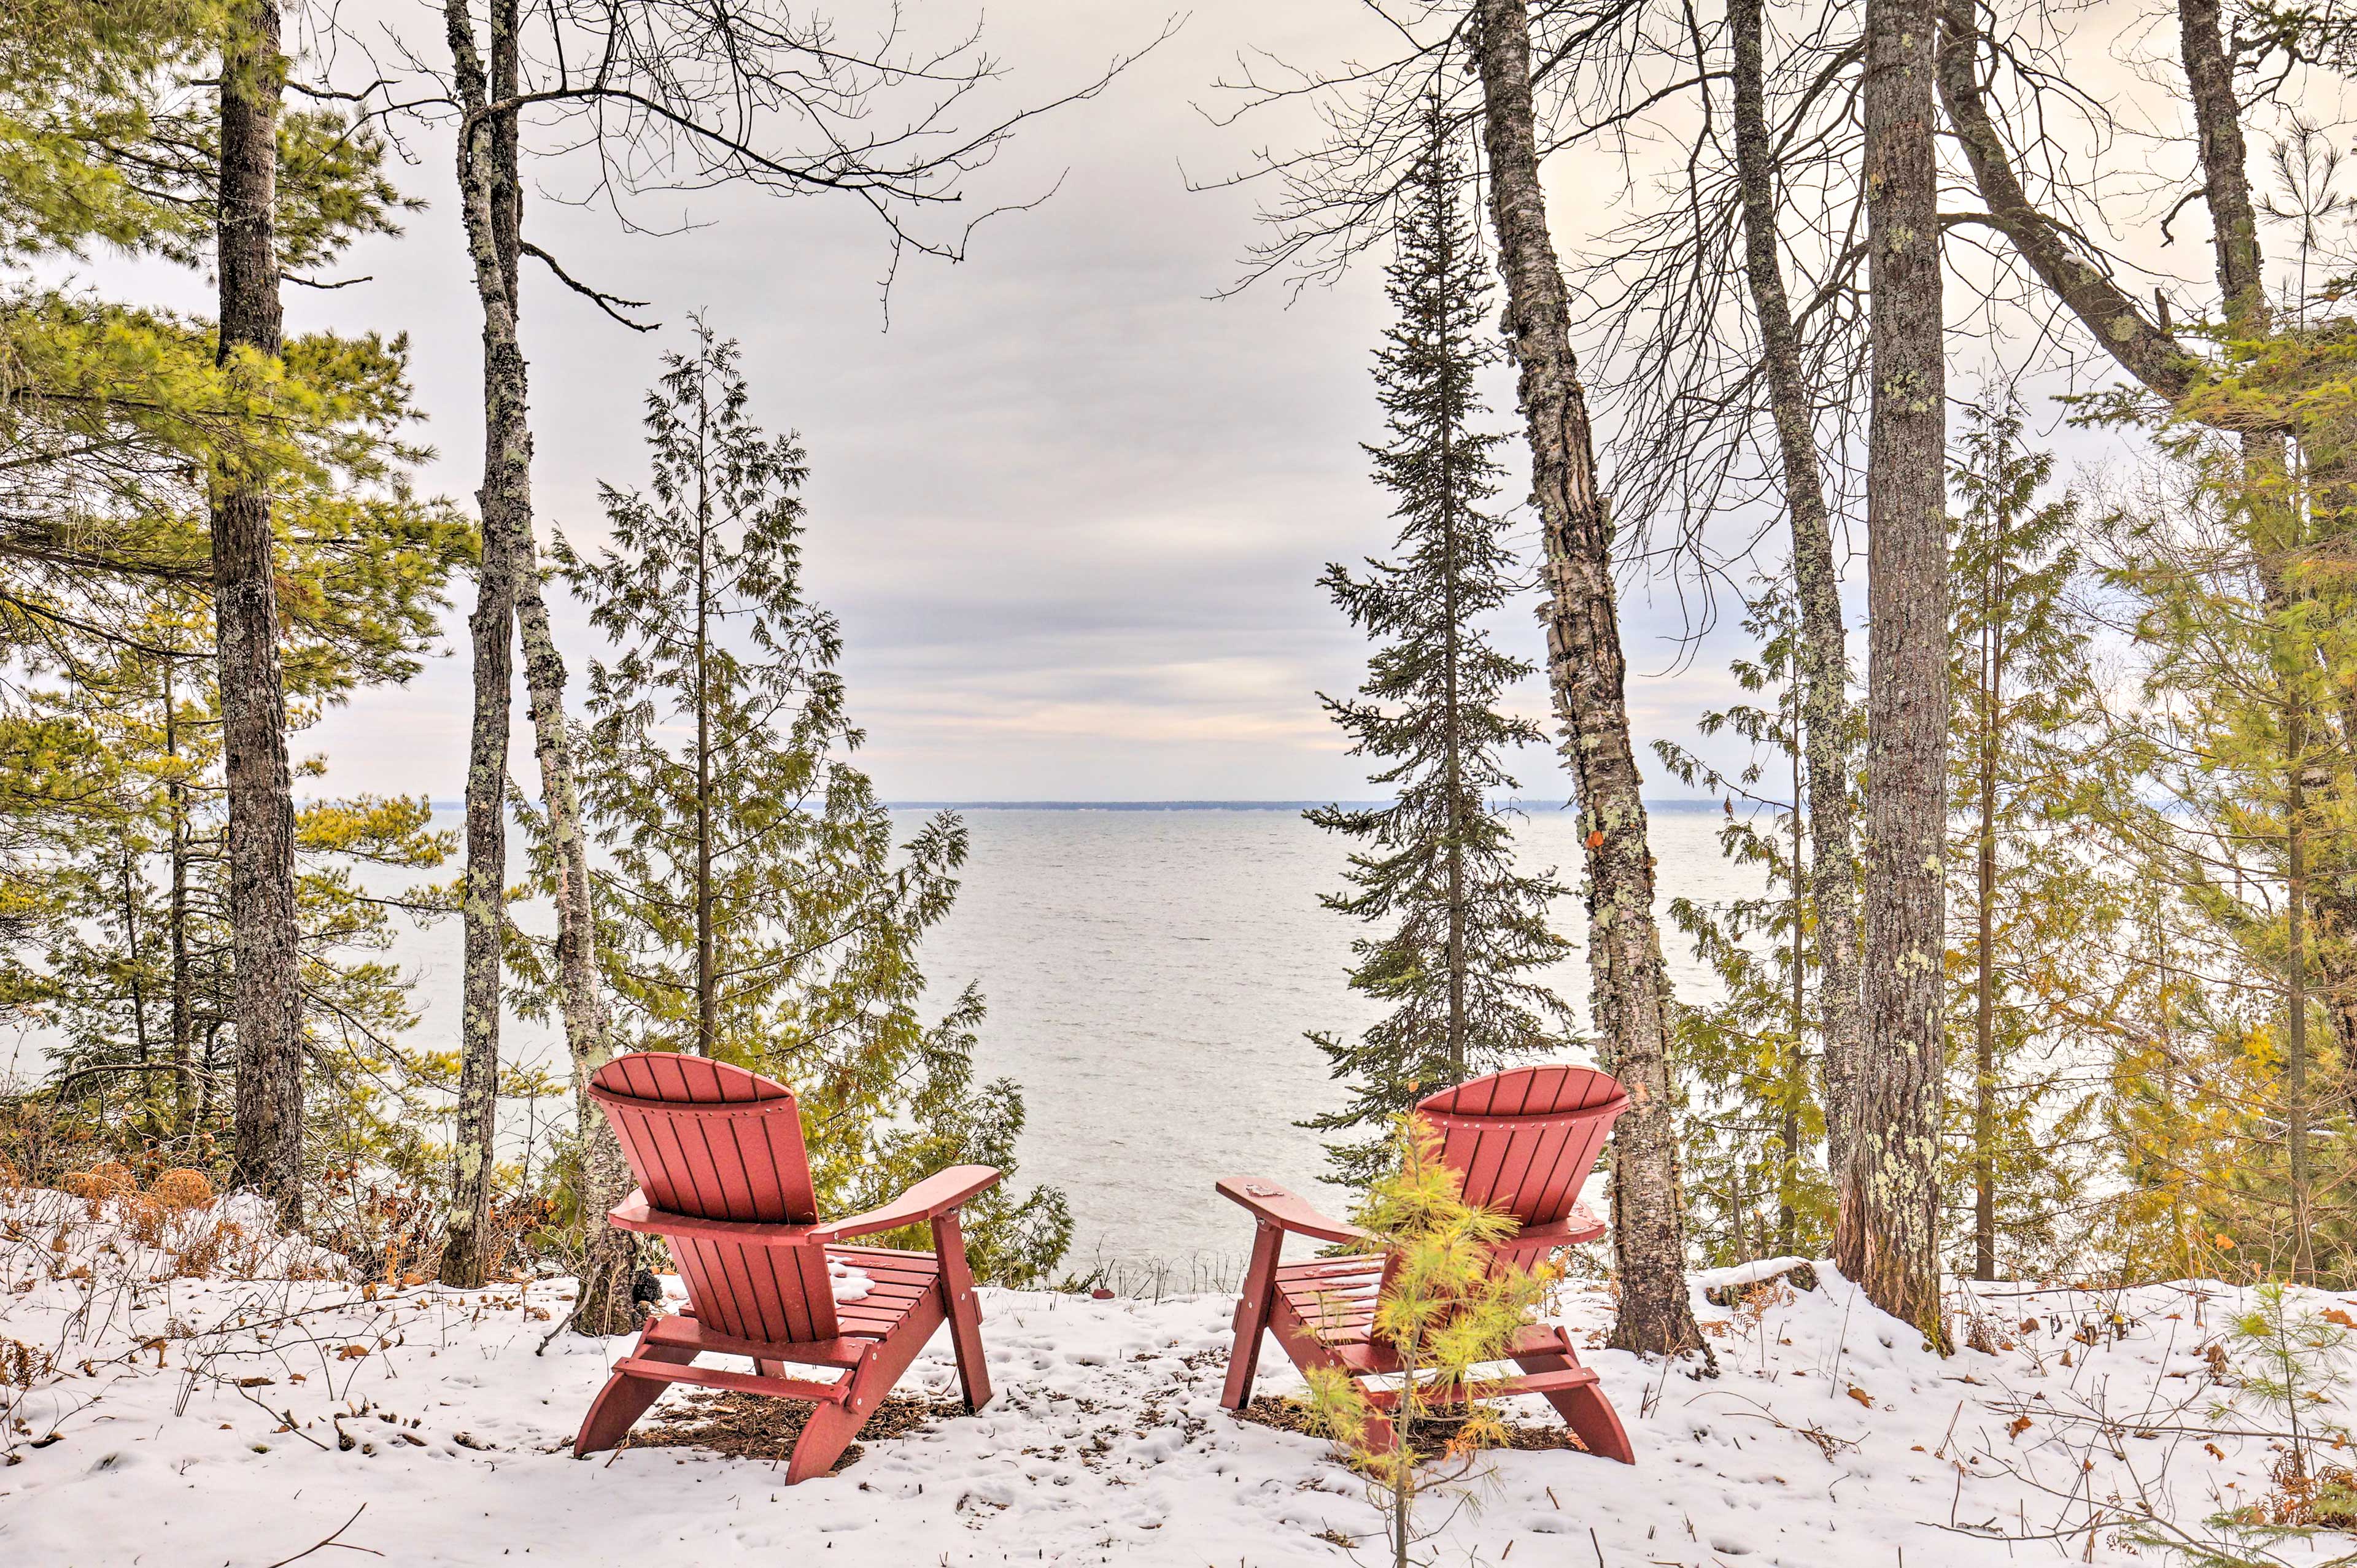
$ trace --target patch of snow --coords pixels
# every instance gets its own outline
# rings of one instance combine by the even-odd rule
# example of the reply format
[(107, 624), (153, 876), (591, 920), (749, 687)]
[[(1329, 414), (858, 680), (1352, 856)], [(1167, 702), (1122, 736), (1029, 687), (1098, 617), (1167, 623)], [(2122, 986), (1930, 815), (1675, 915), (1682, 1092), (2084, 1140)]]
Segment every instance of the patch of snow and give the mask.
[[(112, 1565), (267, 1564), (329, 1537), (399, 1565), (594, 1564), (686, 1568), (752, 1556), (820, 1565), (1119, 1564), (1152, 1568), (1296, 1568), (1351, 1561), (1328, 1536), (1367, 1534), (1377, 1522), (1359, 1484), (1320, 1441), (1238, 1422), (1219, 1406), (1233, 1298), (1204, 1295), (1151, 1303), (983, 1289), (983, 1335), (997, 1399), (909, 1438), (877, 1441), (843, 1474), (786, 1488), (780, 1465), (661, 1446), (573, 1460), (574, 1429), (628, 1340), (541, 1339), (569, 1306), (571, 1283), (376, 1291), (339, 1279), (157, 1279), (159, 1256), (60, 1195), (29, 1194), (0, 1206), (0, 1356), (15, 1342), (44, 1365), (29, 1387), (0, 1387), (0, 1563)], [(1457, 1515), (1446, 1559), (1615, 1568), (1996, 1568), (2047, 1556), (2050, 1542), (2008, 1543), (2085, 1519), (2083, 1501), (2151, 1495), (2189, 1522), (2265, 1490), (2277, 1456), (2259, 1440), (2177, 1435), (2212, 1399), (2201, 1352), (2244, 1298), (2219, 1284), (2158, 1286), (2114, 1294), (1976, 1287), (2006, 1348), (1939, 1359), (1820, 1262), (1821, 1289), (1723, 1311), (1703, 1307), (1720, 1375), (1584, 1348), (1635, 1440), (1635, 1469), (1563, 1451), (1491, 1455), (1480, 1509)], [(1557, 1315), (1582, 1346), (1599, 1344), (1611, 1318), (1608, 1294), (1566, 1291)], [(953, 1393), (955, 1363), (944, 1332), (903, 1377), (904, 1392)], [(2154, 1568), (2101, 1529), (2062, 1541), (2068, 1561)], [(1301, 1386), (1273, 1341), (1263, 1346), (1261, 1391), (1283, 1393)], [(1518, 1420), (1553, 1421), (1542, 1402), (1523, 1400)]]

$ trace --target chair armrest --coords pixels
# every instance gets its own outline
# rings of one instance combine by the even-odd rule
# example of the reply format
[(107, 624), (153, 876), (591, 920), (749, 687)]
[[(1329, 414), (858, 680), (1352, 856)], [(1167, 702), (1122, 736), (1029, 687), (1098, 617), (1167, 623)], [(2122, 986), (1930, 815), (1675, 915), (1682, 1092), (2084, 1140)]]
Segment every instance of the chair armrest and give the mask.
[(1605, 1222), (1585, 1208), (1575, 1205), (1564, 1219), (1547, 1226), (1528, 1228), (1520, 1232), (1517, 1240), (1523, 1242), (1544, 1241), (1555, 1246), (1570, 1246), (1598, 1239), (1607, 1232), (1608, 1228)]
[(1354, 1224), (1327, 1216), (1278, 1184), (1255, 1178), (1229, 1177), (1216, 1183), (1218, 1192), (1253, 1213), (1258, 1220), (1290, 1232), (1334, 1242), (1362, 1242), (1381, 1246), (1383, 1238)]
[(829, 1241), (892, 1230), (937, 1218), (953, 1211), (978, 1194), (1002, 1182), (1004, 1174), (993, 1167), (963, 1165), (948, 1168), (918, 1181), (898, 1197), (877, 1208), (813, 1228), (813, 1240)]
[(816, 1227), (759, 1221), (731, 1221), (695, 1217), (652, 1208), (641, 1189), (634, 1189), (628, 1198), (609, 1211), (608, 1219), (619, 1229), (653, 1234), (694, 1237), (749, 1246), (789, 1247), (820, 1244), (826, 1239)]

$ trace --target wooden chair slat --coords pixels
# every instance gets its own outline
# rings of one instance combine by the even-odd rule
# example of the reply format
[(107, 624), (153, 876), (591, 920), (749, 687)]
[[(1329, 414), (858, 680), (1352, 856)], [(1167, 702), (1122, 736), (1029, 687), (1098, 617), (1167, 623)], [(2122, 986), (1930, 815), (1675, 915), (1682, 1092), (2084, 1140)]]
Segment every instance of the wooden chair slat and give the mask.
[[(958, 1292), (951, 1292), (943, 1257), (871, 1248), (824, 1248), (779, 1235), (819, 1222), (798, 1104), (787, 1087), (726, 1062), (652, 1051), (618, 1058), (592, 1078), (588, 1090), (608, 1117), (641, 1190), (629, 1213), (679, 1223), (709, 1221), (738, 1230), (662, 1231), (687, 1290), (694, 1330), (642, 1332), (636, 1353), (616, 1367), (576, 1436), (576, 1452), (584, 1455), (614, 1445), (667, 1383), (681, 1381), (817, 1402), (789, 1461), (788, 1484), (822, 1472), (840, 1454), (936, 1327), (948, 1321), (971, 1409), (988, 1402), (974, 1302), (953, 1208), (935, 1214), (936, 1249), (955, 1241)], [(871, 1283), (861, 1302), (837, 1304), (828, 1269), (830, 1257), (869, 1272)], [(759, 1376), (692, 1369), (705, 1352), (748, 1356), (762, 1365)], [(796, 1362), (845, 1368), (839, 1385), (784, 1378), (776, 1367)]]
[[(1510, 1237), (1493, 1248), (1492, 1268), (1530, 1268), (1565, 1241), (1568, 1219), (1613, 1122), (1628, 1107), (1628, 1096), (1611, 1077), (1585, 1068), (1544, 1064), (1491, 1075), (1426, 1096), (1417, 1109), (1439, 1133), (1441, 1160), (1458, 1174), (1460, 1193), (1469, 1202), (1503, 1210), (1534, 1237), (1527, 1243)], [(1373, 1342), (1373, 1321), (1396, 1264), (1387, 1254), (1284, 1265), (1276, 1251), (1288, 1226), (1257, 1209), (1263, 1223), (1236, 1318), (1236, 1336), (1222, 1401), (1242, 1410), (1249, 1401), (1261, 1334), (1267, 1329), (1303, 1371), (1329, 1367), (1360, 1377), (1391, 1369), (1385, 1348)], [(1592, 1372), (1580, 1368), (1567, 1340), (1552, 1326), (1537, 1326), (1514, 1342), (1511, 1355), (1523, 1375), (1486, 1384), (1490, 1392), (1541, 1394), (1564, 1416), (1588, 1452), (1633, 1463), (1633, 1448)]]

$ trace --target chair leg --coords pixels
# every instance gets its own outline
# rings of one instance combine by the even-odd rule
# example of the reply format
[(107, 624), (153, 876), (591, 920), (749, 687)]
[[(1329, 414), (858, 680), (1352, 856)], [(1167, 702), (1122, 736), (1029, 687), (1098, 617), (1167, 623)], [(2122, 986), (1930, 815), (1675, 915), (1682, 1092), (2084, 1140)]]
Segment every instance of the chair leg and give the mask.
[(939, 1283), (967, 1410), (978, 1413), (994, 1398), (979, 1329), (979, 1301), (970, 1272), (959, 1217), (953, 1211), (933, 1220), (932, 1230), (940, 1269)]
[(907, 1318), (888, 1337), (871, 1346), (857, 1367), (845, 1373), (849, 1384), (844, 1402), (815, 1406), (789, 1458), (788, 1486), (829, 1471), (868, 1418), (884, 1401), (929, 1339), (936, 1325), (929, 1315)]
[[(612, 1374), (592, 1404), (576, 1436), (574, 1451), (577, 1458), (615, 1447), (667, 1386), (660, 1381), (617, 1373)], [(631, 1355), (637, 1359), (681, 1364), (693, 1363), (696, 1352), (690, 1348), (653, 1342), (650, 1331), (642, 1333)]]
[(1264, 1331), (1267, 1327), (1275, 1291), (1275, 1276), (1283, 1240), (1282, 1229), (1264, 1222), (1258, 1226), (1252, 1257), (1233, 1318), (1233, 1340), (1222, 1396), (1223, 1406), (1239, 1412), (1248, 1406)]
[[(1544, 1396), (1592, 1455), (1634, 1465), (1633, 1446), (1619, 1417), (1598, 1385), (1593, 1385), (1552, 1392)], [(1576, 1358), (1567, 1353), (1534, 1355), (1515, 1358), (1518, 1366), (1527, 1373), (1568, 1369), (1578, 1365)]]

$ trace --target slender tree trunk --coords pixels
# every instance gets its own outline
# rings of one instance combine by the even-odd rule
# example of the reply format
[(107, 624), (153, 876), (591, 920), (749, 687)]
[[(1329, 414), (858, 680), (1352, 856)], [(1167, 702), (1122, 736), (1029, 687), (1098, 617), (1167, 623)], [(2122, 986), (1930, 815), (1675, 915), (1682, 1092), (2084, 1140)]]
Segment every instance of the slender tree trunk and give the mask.
[(1914, 1325), (1944, 1354), (1949, 1343), (1942, 1307), (1937, 1172), (1943, 1068), (1944, 841), (1947, 793), (1949, 603), (1944, 482), (1945, 403), (1941, 256), (1933, 144), (1933, 0), (1867, 0), (1863, 102), (1872, 352), (1867, 506), (1870, 540), (1867, 832), (1863, 988), (1867, 1048), (1854, 1089), (1850, 1153), (1841, 1177), (1835, 1262), (1879, 1308)]
[(1975, 992), (1975, 1067), (1973, 1140), (1975, 1188), (1975, 1278), (1985, 1282), (1996, 1280), (1996, 1174), (1994, 945), (1996, 869), (1996, 811), (1998, 747), (2003, 719), (2002, 682), (2004, 665), (2003, 622), (2007, 589), (2003, 580), (2005, 557), (2004, 509), (1995, 508), (1998, 530), (1982, 583), (1982, 641), (1977, 713), (1980, 743), (1975, 887), (1977, 919)]
[(576, 1133), (580, 1148), (580, 1199), (587, 1241), (578, 1283), (574, 1328), (596, 1337), (630, 1332), (639, 1316), (632, 1297), (638, 1254), (632, 1234), (603, 1221), (602, 1217), (626, 1197), (632, 1183), (613, 1127), (586, 1093), (587, 1081), (614, 1057), (609, 1020), (600, 986), (590, 880), (577, 779), (562, 708), (566, 670), (554, 639), (534, 561), (528, 557), (518, 572), (518, 612), (543, 796), (543, 813), (556, 869), (556, 961), (560, 1003), (575, 1078)]
[(1491, 198), (1542, 532), (1550, 686), (1582, 812), (1594, 1014), (1609, 1068), (1631, 1095), (1631, 1108), (1617, 1125), (1610, 1194), (1620, 1294), (1613, 1346), (1666, 1355), (1701, 1348), (1684, 1282), (1684, 1217), (1679, 1179), (1677, 1126), (1667, 1063), (1666, 987), (1653, 909), (1653, 876), (1640, 779), (1630, 739), (1607, 509), (1598, 491), (1589, 423), (1568, 332), (1568, 299), (1546, 222), (1537, 150), (1527, 14), (1523, 0), (1476, 0), (1473, 41), (1484, 97), (1484, 141), (1491, 166)]
[(520, 148), (515, 116), (489, 107), (516, 95), (520, 76), (515, 0), (493, 0), (489, 69), (477, 47), (465, 0), (446, 0), (446, 21), (460, 96), (474, 135), (462, 138), (458, 168), (462, 214), (483, 317), (486, 463), (480, 504), (488, 551), (494, 534), (500, 539), (523, 655), (529, 710), (556, 881), (558, 995), (574, 1073), (576, 1128), (580, 1148), (579, 1196), (587, 1237), (573, 1326), (585, 1336), (627, 1333), (637, 1321), (631, 1293), (638, 1252), (630, 1236), (601, 1219), (629, 1189), (627, 1168), (611, 1126), (586, 1093), (587, 1082), (613, 1056), (610, 1024), (600, 988), (593, 897), (578, 784), (565, 714), (565, 665), (554, 640), (542, 587), (532, 517), (527, 371), (518, 331), (521, 213)]
[[(1448, 892), (1447, 953), (1448, 967), (1448, 1066), (1451, 1084), (1463, 1082), (1468, 1075), (1467, 1051), (1464, 845), (1471, 826), (1463, 795), (1460, 704), (1460, 512), (1455, 490), (1455, 421), (1447, 397), (1441, 399), (1438, 491), (1443, 508), (1445, 664), (1444, 739), (1446, 788), (1449, 807), (1447, 849)], [(1436, 312), (1434, 330), (1440, 359), (1446, 363), (1452, 355), (1448, 300), (1444, 299)], [(1437, 224), (1441, 250), (1436, 274), (1444, 281), (1453, 275), (1452, 223)], [(1436, 132), (1435, 156), (1440, 152)]]
[(2306, 729), (2298, 697), (2293, 693), (2286, 729), (2290, 741), (2287, 780), (2287, 941), (2286, 972), (2287, 1040), (2284, 1071), (2284, 1115), (2291, 1207), (2291, 1275), (2296, 1283), (2313, 1284), (2315, 1273), (2311, 1238), (2311, 1181), (2309, 1146), (2310, 1116), (2307, 1092), (2307, 1020), (2308, 1004), (2306, 908), (2309, 896), (2307, 805), (2304, 783)]
[[(289, 1226), (303, 1219), (303, 1057), (291, 772), (287, 755), (271, 501), (263, 476), (222, 470), (213, 476), (210, 521), (225, 768), (238, 1073), (234, 1111), (235, 1182), (262, 1191)], [(281, 312), (274, 229), (276, 134), (284, 80), (276, 0), (243, 0), (231, 9), (221, 64), (218, 233), (219, 358), (227, 366), (245, 352), (267, 363), (280, 354)]]
[[(2180, 48), (2196, 123), (2204, 194), (2212, 221), (2213, 260), (2229, 331), (2246, 339), (2265, 333), (2270, 326), (2255, 206), (2247, 172), (2247, 149), (2219, 0), (2179, 0)], [(2287, 781), (2287, 1046), (2285, 1073), (2287, 1142), (2293, 1204), (2294, 1277), (2305, 1281), (2313, 1276), (2309, 1204), (2307, 1008), (2309, 991), (2308, 923), (2312, 878), (2305, 822), (2308, 761), (2304, 755), (2319, 723), (2303, 696), (2298, 671), (2283, 660), (2287, 736), (2292, 739)], [(2266, 496), (2284, 476), (2289, 460), (2286, 438), (2274, 432), (2244, 432), (2240, 439), (2255, 506), (2285, 515), (2263, 519), (2256, 554), (2267, 610), (2276, 618), (2291, 614), (2295, 596), (2285, 567), (2302, 549), (2297, 514)], [(2322, 988), (2330, 998), (2357, 994), (2357, 968), (2350, 967), (2351, 950), (2335, 941), (2319, 950), (2318, 957), (2340, 961), (2340, 972), (2326, 971)], [(2333, 890), (2341, 878), (2328, 875), (2323, 885)]]
[(197, 1098), (190, 1073), (192, 994), (188, 936), (188, 817), (186, 782), (178, 771), (176, 666), (167, 660), (162, 672), (165, 696), (164, 748), (173, 768), (167, 786), (168, 875), (167, 938), (169, 962), (169, 1036), (175, 1072), (175, 1132), (183, 1134), (189, 1131)]
[(1779, 1175), (1779, 1253), (1789, 1256), (1797, 1249), (1797, 1213), (1794, 1201), (1799, 1163), (1800, 1119), (1795, 1088), (1803, 1076), (1803, 1049), (1807, 1020), (1805, 988), (1803, 741), (1806, 732), (1801, 709), (1802, 650), (1798, 638), (1792, 645), (1792, 722), (1795, 731), (1789, 750), (1792, 795), (1790, 851), (1792, 1007), (1791, 1023), (1792, 1054), (1781, 1087), (1781, 1146)]
[(511, 117), (485, 108), (493, 81), (503, 98), (513, 90), (514, 14), (512, 0), (492, 0), (490, 76), (485, 76), (465, 0), (448, 0), (446, 14), (465, 113), (457, 148), (461, 211), (484, 313), (485, 476), (478, 495), (483, 541), (477, 604), (471, 619), (474, 705), (466, 802), (468, 858), (463, 897), (465, 937), (463, 1037), (452, 1183), (440, 1276), (447, 1285), (479, 1286), (490, 1269), (490, 1207), (496, 1122), (506, 855), (505, 795), (513, 681), (517, 518), (529, 526), (529, 433), (525, 422), (524, 367), (513, 312), (514, 188)]
[(154, 1074), (145, 1069), (152, 1060), (140, 903), (137, 897), (135, 857), (127, 833), (118, 836), (118, 891), (125, 924), (125, 943), (136, 1059), (143, 1069), (137, 1075), (144, 1134), (152, 1143), (161, 1138), (157, 1119), (157, 1090)]
[(1808, 822), (1814, 864), (1808, 892), (1814, 910), (1828, 1165), (1837, 1181), (1849, 1147), (1847, 1119), (1863, 1038), (1858, 990), (1858, 937), (1849, 757), (1850, 718), (1846, 626), (1813, 417), (1813, 406), (1781, 267), (1773, 147), (1766, 118), (1761, 0), (1731, 0), (1729, 16), (1734, 40), (1734, 126), (1744, 226), (1746, 274), (1761, 337), (1761, 365), (1767, 383), (1792, 534), (1792, 566), (1801, 612), (1800, 673), (1806, 737)]
[(697, 545), (694, 635), (696, 727), (695, 876), (697, 1049), (707, 1058), (718, 1055), (718, 995), (713, 882), (714, 858), (713, 826), (710, 806), (712, 757), (708, 682), (711, 533), (707, 451), (708, 413), (698, 381)]

